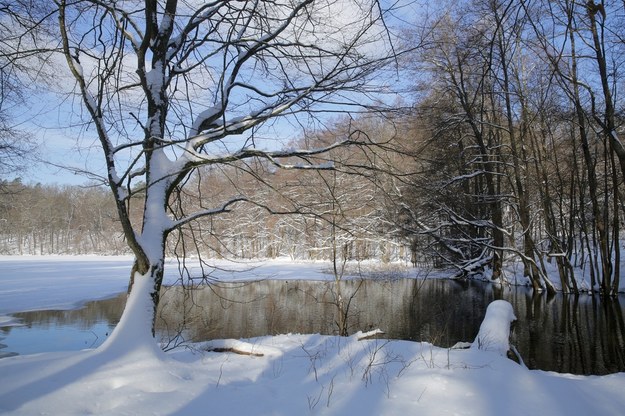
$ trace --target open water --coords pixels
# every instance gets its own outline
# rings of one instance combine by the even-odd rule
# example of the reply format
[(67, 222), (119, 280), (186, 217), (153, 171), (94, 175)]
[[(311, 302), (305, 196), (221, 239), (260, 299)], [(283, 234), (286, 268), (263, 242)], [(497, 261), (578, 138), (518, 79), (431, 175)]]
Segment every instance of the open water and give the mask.
[[(163, 293), (157, 326), (161, 341), (174, 343), (224, 338), (245, 338), (286, 333), (307, 333), (338, 334), (342, 327), (350, 334), (359, 330), (382, 329), (387, 338), (429, 342), (437, 346), (450, 347), (459, 342), (472, 342), (476, 335), (488, 304), (495, 299), (504, 299), (512, 303), (517, 319), (511, 339), (528, 368), (578, 374), (605, 374), (625, 371), (625, 297), (606, 299), (588, 295), (573, 296), (560, 294), (550, 297), (545, 294), (535, 295), (525, 287), (505, 287), (474, 281), (397, 279), (383, 280), (345, 280), (338, 285), (333, 282), (268, 280), (256, 282), (219, 284), (188, 290), (177, 287), (166, 288)], [(98, 347), (118, 323), (125, 301), (125, 293), (113, 298), (88, 303), (81, 309), (66, 311), (40, 311), (13, 314), (22, 325), (0, 327), (0, 356), (64, 350), (75, 350)]]

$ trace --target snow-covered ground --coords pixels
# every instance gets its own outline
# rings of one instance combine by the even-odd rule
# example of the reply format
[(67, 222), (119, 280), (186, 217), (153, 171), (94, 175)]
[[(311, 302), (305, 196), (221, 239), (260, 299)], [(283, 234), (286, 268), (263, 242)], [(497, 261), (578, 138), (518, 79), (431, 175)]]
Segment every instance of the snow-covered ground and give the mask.
[(58, 309), (70, 309), (79, 306), (80, 302), (105, 298), (127, 290), (129, 273), (132, 263), (132, 257), (126, 256), (0, 256), (0, 321), (3, 314), (35, 310)]
[[(0, 413), (15, 415), (86, 415), (188, 415), (209, 414), (232, 415), (396, 415), (413, 414), (436, 415), (625, 415), (625, 373), (586, 377), (529, 370), (502, 356), (501, 347), (506, 337), (489, 337), (488, 333), (499, 334), (505, 331), (512, 313), (505, 303), (498, 303), (480, 331), (480, 340), (467, 350), (450, 350), (423, 343), (377, 339), (359, 339), (358, 335), (346, 338), (305, 334), (290, 334), (246, 340), (223, 340), (165, 353), (133, 341), (111, 343), (96, 350), (28, 355), (0, 359)], [(88, 299), (100, 298), (125, 290), (131, 258), (64, 258), (0, 258), (0, 308), (4, 313), (57, 306), (70, 307)], [(322, 272), (325, 264), (274, 262), (235, 276), (254, 280), (267, 272), (273, 278), (328, 278)], [(32, 262), (45, 262), (46, 274), (28, 278)], [(250, 355), (227, 352), (233, 349)]]
[[(36, 310), (63, 309), (72, 309), (87, 301), (106, 298), (126, 291), (133, 259), (129, 256), (0, 256), (0, 323), (7, 318), (2, 316), (11, 313)], [(215, 260), (210, 263), (217, 267), (211, 271), (210, 278), (224, 281), (270, 279), (296, 279), (325, 280), (333, 277), (322, 272), (330, 267), (328, 262), (294, 262), (280, 259), (267, 262), (251, 262), (239, 263), (223, 260)], [(169, 259), (165, 271), (165, 284), (174, 284), (180, 275), (177, 262)], [(198, 276), (201, 272), (196, 262), (190, 261), (188, 267), (192, 276)]]
[(255, 355), (241, 355), (229, 352), (212, 352), (181, 350), (160, 357), (141, 351), (129, 351), (127, 355), (109, 355), (98, 350), (73, 353), (53, 353), (0, 359), (0, 413), (15, 415), (201, 415), (205, 414), (226, 415), (480, 415), (622, 415), (625, 411), (625, 377), (623, 373), (600, 377), (584, 377), (527, 370), (495, 352), (475, 349), (451, 350), (436, 348), (430, 344), (401, 341), (363, 340), (327, 336), (291, 334), (237, 342), (239, 348)]

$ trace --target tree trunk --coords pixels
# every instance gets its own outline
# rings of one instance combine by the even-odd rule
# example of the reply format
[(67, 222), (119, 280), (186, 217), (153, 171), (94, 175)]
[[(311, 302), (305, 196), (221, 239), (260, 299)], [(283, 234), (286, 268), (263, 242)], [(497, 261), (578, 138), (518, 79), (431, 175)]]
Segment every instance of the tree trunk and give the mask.
[[(603, 221), (604, 216), (599, 205), (599, 199), (597, 194), (598, 188), (595, 167), (595, 162), (590, 149), (590, 145), (587, 133), (586, 121), (584, 111), (581, 103), (577, 73), (577, 63), (574, 33), (569, 33), (569, 39), (571, 43), (571, 80), (573, 88), (573, 102), (577, 118), (580, 137), (587, 173), (589, 190), (593, 216), (594, 228), (599, 233), (599, 247), (601, 255), (601, 283), (605, 280), (606, 276), (611, 276), (611, 260), (608, 245), (608, 237), (605, 223)], [(595, 241), (593, 246), (597, 246)], [(595, 289), (593, 281), (593, 290)]]
[(150, 266), (147, 273), (142, 274), (137, 271), (137, 263), (133, 266), (130, 289), (126, 305), (121, 318), (111, 335), (99, 349), (110, 352), (116, 355), (124, 355), (129, 353), (142, 352), (158, 355), (162, 353), (154, 339), (156, 310), (158, 306), (160, 289), (163, 276), (162, 260), (160, 264)]
[(465, 114), (467, 122), (473, 134), (474, 143), (480, 151), (481, 164), (484, 170), (484, 176), (487, 188), (487, 198), (490, 211), (490, 218), (493, 224), (492, 231), (492, 280), (497, 280), (501, 278), (503, 266), (503, 250), (505, 242), (505, 237), (503, 231), (503, 212), (497, 167), (500, 161), (498, 146), (492, 146), (483, 131), (485, 123), (479, 118), (483, 115), (474, 114), (464, 80), (464, 73), (463, 62), (457, 57), (458, 78), (454, 73), (450, 73), (452, 83)]
[[(593, 39), (594, 49), (599, 72), (604, 100), (605, 109), (603, 119), (596, 114), (594, 114), (596, 120), (603, 130), (607, 140), (610, 144), (613, 152), (617, 155), (621, 172), (625, 178), (625, 148), (619, 139), (615, 128), (616, 124), (614, 102), (612, 96), (610, 82), (610, 77), (607, 66), (607, 60), (604, 52), (603, 33), (599, 33), (597, 21), (596, 17), (599, 7), (595, 5), (593, 0), (587, 2), (587, 10), (590, 21), (590, 27)], [(603, 14), (603, 19), (601, 27), (602, 32), (605, 19), (605, 14)]]

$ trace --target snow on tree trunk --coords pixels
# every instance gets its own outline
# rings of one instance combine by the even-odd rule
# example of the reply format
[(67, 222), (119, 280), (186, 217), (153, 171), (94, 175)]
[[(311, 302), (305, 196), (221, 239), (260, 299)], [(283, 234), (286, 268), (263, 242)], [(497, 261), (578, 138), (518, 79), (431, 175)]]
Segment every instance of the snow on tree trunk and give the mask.
[(509, 340), (511, 323), (516, 320), (512, 305), (508, 302), (503, 300), (495, 300), (489, 304), (484, 319), (481, 324), (478, 335), (470, 348), (499, 352), (500, 355), (506, 356), (510, 348)]
[(157, 274), (157, 268), (152, 268), (149, 272), (143, 275), (137, 272), (134, 273), (132, 286), (121, 319), (110, 336), (99, 349), (102, 352), (107, 352), (117, 356), (131, 354), (138, 354), (154, 356), (161, 356), (162, 352), (155, 341), (152, 333), (155, 307), (154, 297)]

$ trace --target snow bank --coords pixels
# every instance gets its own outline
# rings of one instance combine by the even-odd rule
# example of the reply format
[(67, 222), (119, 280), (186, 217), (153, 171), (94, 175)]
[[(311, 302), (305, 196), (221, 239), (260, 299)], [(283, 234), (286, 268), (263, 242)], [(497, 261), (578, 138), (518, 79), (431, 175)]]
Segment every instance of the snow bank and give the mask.
[(13, 317), (0, 315), (0, 327), (3, 327), (16, 326), (20, 325), (19, 320), (18, 320)]
[(0, 385), (0, 413), (15, 416), (40, 414), (79, 415), (198, 415), (210, 413), (217, 415), (401, 415), (405, 414), (482, 416), (543, 414), (548, 415), (596, 414), (607, 415), (622, 415), (625, 408), (625, 374), (596, 377), (583, 377), (527, 370), (504, 357), (475, 349), (453, 350), (439, 348), (427, 343), (382, 340), (362, 340), (329, 336), (292, 334), (238, 341), (225, 339), (220, 345), (263, 351), (263, 356), (210, 352), (187, 348), (171, 351), (164, 360), (156, 361), (149, 355), (135, 355), (132, 360), (120, 360), (96, 350), (73, 353), (53, 353), (0, 359), (0, 373), (5, 378)]
[[(0, 316), (12, 313), (39, 310), (63, 310), (76, 308), (87, 301), (109, 298), (127, 290), (133, 260), (133, 256), (71, 256), (0, 256)], [(299, 280), (326, 280), (333, 278), (322, 270), (329, 268), (329, 262), (296, 262), (280, 259), (268, 261), (238, 262), (223, 260), (215, 260), (210, 262), (214, 268), (205, 268), (206, 272), (210, 272), (210, 276), (202, 276), (202, 269), (197, 261), (189, 260), (186, 273), (197, 278), (199, 284), (202, 277), (215, 281), (251, 281), (264, 279)], [(164, 284), (174, 284), (181, 279), (177, 261), (170, 259), (165, 264)]]
[(504, 300), (495, 300), (489, 304), (483, 321), (482, 322), (477, 336), (471, 347), (472, 348), (497, 352), (504, 357), (510, 349), (509, 340), (511, 323), (516, 320), (512, 305), (508, 302)]
[[(470, 349), (460, 350), (438, 348), (428, 343), (360, 338), (380, 334), (376, 331), (345, 338), (316, 335), (283, 335), (245, 340), (221, 340), (157, 354), (150, 348), (135, 348), (132, 328), (111, 347), (77, 352), (34, 354), (0, 359), (0, 414), (21, 415), (49, 414), (76, 415), (128, 415), (143, 414), (176, 415), (212, 414), (235, 415), (389, 415), (412, 414), (428, 415), (457, 414), (472, 416), (545, 414), (552, 415), (590, 414), (621, 415), (625, 413), (625, 373), (586, 377), (527, 370), (503, 356), (486, 352), (493, 349), (503, 355), (508, 349), (509, 325), (515, 318), (511, 305), (504, 301), (495, 301), (489, 305), (478, 336)], [(125, 290), (132, 258), (85, 258), (69, 256), (65, 258), (0, 258), (0, 310), (16, 311), (24, 307), (47, 308), (50, 303), (72, 305), (79, 299), (109, 295)], [(223, 272), (219, 277), (238, 276), (252, 280), (260, 275), (286, 279), (323, 277), (324, 264), (272, 262), (245, 269), (240, 275)], [(148, 299), (139, 297), (130, 301), (138, 311), (147, 311)], [(228, 350), (242, 351), (248, 354), (232, 354)]]
[(133, 258), (129, 256), (0, 256), (0, 315), (35, 310), (60, 310), (78, 308), (82, 302), (107, 298), (123, 292), (127, 289)]

